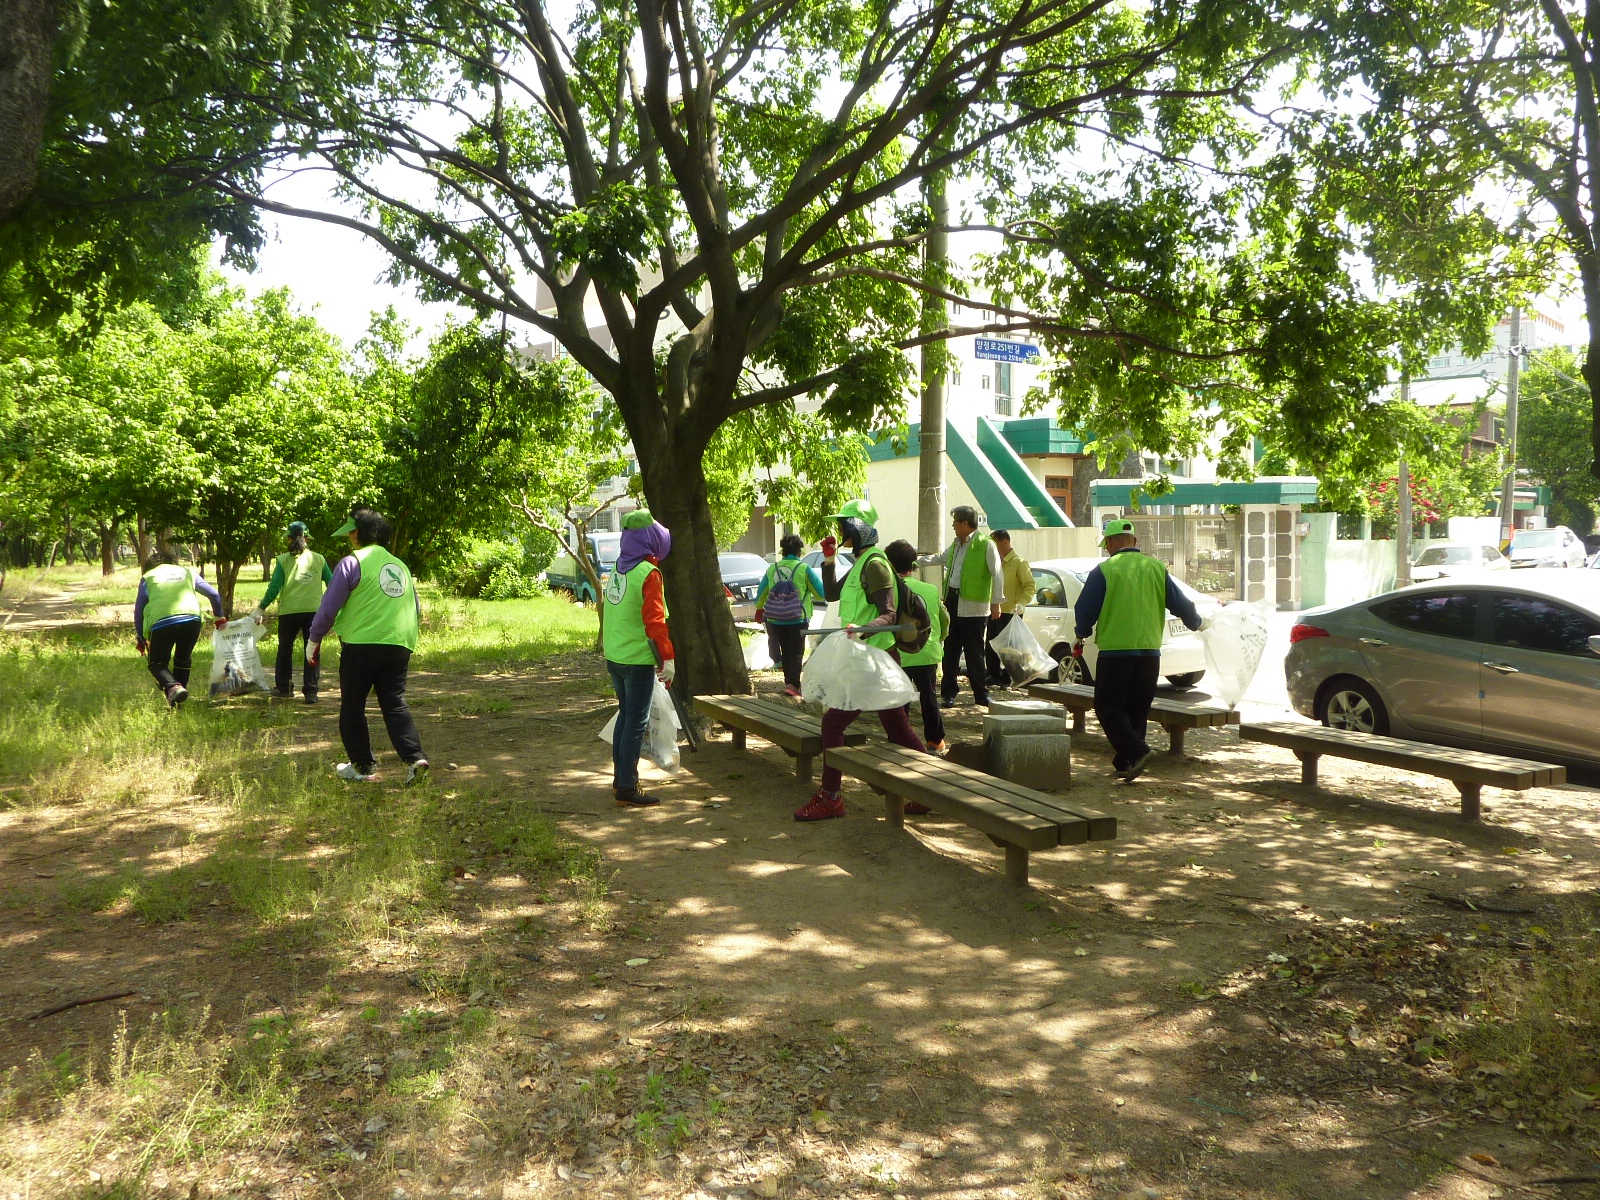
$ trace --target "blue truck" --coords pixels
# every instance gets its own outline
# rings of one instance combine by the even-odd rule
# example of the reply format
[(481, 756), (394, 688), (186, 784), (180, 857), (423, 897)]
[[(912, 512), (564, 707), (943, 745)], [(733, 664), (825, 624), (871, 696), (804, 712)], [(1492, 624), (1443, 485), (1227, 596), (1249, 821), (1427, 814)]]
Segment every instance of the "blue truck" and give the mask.
[[(546, 580), (551, 590), (566, 590), (579, 602), (592, 604), (599, 599), (592, 584), (584, 574), (573, 556), (563, 552), (554, 557), (545, 573)], [(588, 552), (603, 585), (606, 577), (614, 569), (620, 550), (621, 534), (600, 532), (588, 535)]]

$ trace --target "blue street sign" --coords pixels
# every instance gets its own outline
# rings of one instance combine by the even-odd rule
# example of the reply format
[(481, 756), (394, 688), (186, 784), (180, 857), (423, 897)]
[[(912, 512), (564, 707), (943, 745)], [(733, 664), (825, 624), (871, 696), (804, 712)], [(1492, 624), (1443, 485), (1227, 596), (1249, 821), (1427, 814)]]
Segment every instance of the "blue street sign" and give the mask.
[(1040, 357), (1039, 347), (1027, 342), (1019, 342), (979, 336), (975, 340), (976, 344), (975, 357), (980, 360), (1020, 363), (1036, 363)]

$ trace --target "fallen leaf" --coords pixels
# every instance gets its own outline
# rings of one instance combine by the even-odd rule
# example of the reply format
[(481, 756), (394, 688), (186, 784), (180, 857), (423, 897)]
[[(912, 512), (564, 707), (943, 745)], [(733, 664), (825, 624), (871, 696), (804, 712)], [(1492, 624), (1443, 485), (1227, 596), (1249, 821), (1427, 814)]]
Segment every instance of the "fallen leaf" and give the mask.
[(626, 960), (625, 965), (629, 967), (637, 967), (648, 964), (651, 960), (644, 957), (638, 957)]
[(779, 1187), (777, 1178), (771, 1176), (764, 1176), (755, 1183), (754, 1189), (758, 1195), (770, 1200), (778, 1195)]
[(1491, 1155), (1486, 1153), (1472, 1153), (1468, 1157), (1476, 1162), (1489, 1166), (1498, 1166), (1500, 1165), (1497, 1159)]
[(517, 1082), (517, 1090), (524, 1092), (529, 1092), (534, 1090), (536, 1085), (531, 1074), (524, 1074)]
[(387, 1119), (381, 1116), (375, 1116), (367, 1120), (364, 1126), (365, 1132), (370, 1134), (380, 1132), (387, 1127), (390, 1123)]

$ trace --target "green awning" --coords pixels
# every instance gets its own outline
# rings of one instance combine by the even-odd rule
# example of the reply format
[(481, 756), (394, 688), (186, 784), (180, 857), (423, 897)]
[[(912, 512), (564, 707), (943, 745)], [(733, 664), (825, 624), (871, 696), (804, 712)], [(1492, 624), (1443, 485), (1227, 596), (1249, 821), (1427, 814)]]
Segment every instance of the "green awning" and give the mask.
[(1153, 506), (1192, 507), (1235, 505), (1311, 505), (1316, 503), (1318, 483), (1315, 477), (1263, 477), (1252, 481), (1176, 482), (1172, 490), (1155, 497), (1145, 492), (1146, 481), (1127, 479), (1104, 479), (1093, 481), (1090, 486), (1092, 506), (1104, 508), (1140, 508)]

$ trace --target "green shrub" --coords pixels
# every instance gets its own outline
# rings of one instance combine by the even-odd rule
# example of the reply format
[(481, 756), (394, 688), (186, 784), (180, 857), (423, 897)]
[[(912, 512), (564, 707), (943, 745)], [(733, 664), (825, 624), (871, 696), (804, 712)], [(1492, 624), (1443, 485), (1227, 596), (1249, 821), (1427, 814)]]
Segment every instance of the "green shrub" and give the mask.
[(486, 600), (529, 599), (550, 594), (545, 581), (533, 575), (525, 574), (520, 564), (502, 562), (495, 566), (480, 593), (480, 598)]
[(443, 571), (441, 582), (449, 592), (468, 599), (523, 599), (546, 594), (543, 582), (537, 579), (539, 569), (534, 568), (527, 545), (513, 541), (480, 542), (470, 544), (464, 559)]

